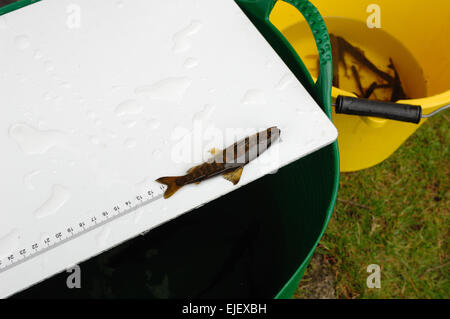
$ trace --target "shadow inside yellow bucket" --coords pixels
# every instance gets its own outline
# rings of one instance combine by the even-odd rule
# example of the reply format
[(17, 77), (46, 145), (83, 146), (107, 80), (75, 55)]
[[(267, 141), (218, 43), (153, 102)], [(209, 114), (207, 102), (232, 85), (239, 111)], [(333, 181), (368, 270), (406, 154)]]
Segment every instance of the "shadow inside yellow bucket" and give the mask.
[[(450, 2), (444, 4), (447, 13), (442, 12), (436, 13), (436, 9), (423, 8), (418, 1), (377, 1), (382, 28), (368, 28), (367, 20), (371, 14), (368, 9), (372, 1), (358, 0), (318, 0), (313, 2), (324, 17), (329, 33), (341, 37), (364, 52), (367, 58), (381, 70), (386, 71), (391, 57), (400, 77), (407, 99), (398, 102), (421, 105), (425, 115), (450, 102), (450, 59), (448, 53), (450, 45)], [(341, 171), (354, 171), (375, 165), (389, 157), (420, 125), (375, 118), (333, 114), (333, 120), (339, 131), (339, 142), (341, 161)], [(318, 71), (316, 46), (310, 30), (304, 18), (293, 7), (279, 0), (271, 16), (271, 20), (280, 30), (299, 54), (313, 77), (317, 77)], [(339, 88), (333, 87), (332, 97), (340, 95), (354, 96), (353, 92), (359, 92), (355, 80), (342, 64), (339, 64)], [(375, 80), (374, 75), (359, 68), (362, 86), (366, 88)], [(389, 91), (377, 90), (375, 97), (379, 100), (389, 100)], [(413, 12), (420, 16), (420, 20), (413, 19)], [(417, 42), (422, 40), (429, 47)], [(350, 61), (357, 65), (357, 61)]]

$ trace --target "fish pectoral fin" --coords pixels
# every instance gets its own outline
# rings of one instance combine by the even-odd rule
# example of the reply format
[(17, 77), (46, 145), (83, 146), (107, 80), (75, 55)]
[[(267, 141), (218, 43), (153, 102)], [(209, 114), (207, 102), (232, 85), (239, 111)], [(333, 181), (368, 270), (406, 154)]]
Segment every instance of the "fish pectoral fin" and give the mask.
[(239, 182), (243, 171), (243, 166), (241, 166), (236, 169), (229, 172), (223, 174), (223, 177), (228, 180), (232, 182), (235, 185)]

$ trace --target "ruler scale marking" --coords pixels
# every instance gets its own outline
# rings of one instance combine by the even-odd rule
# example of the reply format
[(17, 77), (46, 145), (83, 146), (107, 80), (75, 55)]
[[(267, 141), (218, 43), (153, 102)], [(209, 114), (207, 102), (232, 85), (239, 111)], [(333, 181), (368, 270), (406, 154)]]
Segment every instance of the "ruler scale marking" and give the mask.
[[(144, 200), (144, 198), (140, 195), (135, 196), (136, 204), (132, 206), (132, 201), (130, 200), (125, 201), (126, 210), (121, 211), (119, 205), (113, 206), (113, 212), (117, 213), (111, 216), (108, 211), (104, 211), (99, 215), (104, 217), (101, 221), (97, 221), (97, 216), (89, 217), (91, 224), (87, 225), (85, 221), (77, 222), (80, 229), (78, 232), (74, 232), (74, 227), (70, 226), (66, 228), (66, 235), (62, 239), (63, 231), (57, 232), (55, 234), (56, 242), (52, 241), (50, 235), (43, 240), (44, 247), (42, 249), (37, 242), (30, 245), (31, 249), (30, 253), (26, 253), (26, 248), (22, 248), (11, 254), (3, 258), (0, 258), (0, 274), (1, 274), (7, 271), (49, 251), (103, 226), (106, 224), (135, 211), (163, 197), (163, 193), (157, 194), (154, 188), (146, 192), (150, 198)], [(166, 187), (163, 184), (158, 189), (164, 192)], [(23, 258), (15, 260), (19, 256)]]

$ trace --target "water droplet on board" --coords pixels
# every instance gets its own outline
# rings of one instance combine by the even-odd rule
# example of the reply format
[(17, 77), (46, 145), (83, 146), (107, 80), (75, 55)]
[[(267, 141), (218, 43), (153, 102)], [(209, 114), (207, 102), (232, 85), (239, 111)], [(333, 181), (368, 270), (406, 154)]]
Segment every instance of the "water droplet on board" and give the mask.
[(294, 83), (295, 83), (295, 78), (292, 73), (288, 73), (283, 76), (275, 87), (278, 90), (283, 90), (287, 88)]
[(71, 195), (69, 191), (66, 187), (59, 185), (54, 185), (50, 196), (35, 212), (35, 217), (39, 219), (52, 215), (58, 212), (67, 202), (70, 199)]
[(116, 139), (118, 136), (116, 132), (110, 131), (106, 133), (107, 136), (112, 139)]
[(95, 145), (99, 145), (100, 144), (100, 140), (99, 137), (95, 136), (91, 136), (89, 139), (91, 143)]
[(64, 99), (60, 96), (55, 96), (54, 98), (54, 102), (56, 106), (60, 107), (63, 100)]
[(26, 187), (30, 190), (34, 190), (36, 189), (32, 181), (33, 177), (34, 177), (43, 171), (39, 170), (36, 170), (29, 173), (24, 176), (23, 181)]
[(96, 117), (96, 115), (94, 111), (90, 110), (89, 109), (86, 113), (86, 115), (89, 119), (94, 120)]
[(48, 101), (51, 100), (52, 97), (51, 96), (50, 92), (45, 92), (43, 95), (44, 100)]
[(129, 120), (127, 121), (123, 121), (122, 123), (125, 127), (130, 128), (134, 127), (137, 123), (137, 121), (133, 120)]
[(131, 138), (127, 138), (124, 143), (127, 148), (133, 148), (137, 145), (137, 141), (135, 139)]
[(68, 147), (68, 141), (66, 136), (62, 132), (56, 131), (47, 131), (39, 130), (25, 124), (20, 123), (12, 126), (9, 131), (9, 134), (12, 139), (15, 140), (23, 152), (30, 155), (35, 154), (42, 154), (46, 152), (53, 147), (57, 146)]
[(117, 2), (116, 0), (116, 6), (119, 8), (123, 8), (124, 4), (122, 0), (118, 0)]
[(211, 116), (215, 109), (216, 108), (212, 105), (208, 105), (205, 105), (202, 110), (194, 114), (193, 118), (193, 122), (200, 121), (204, 122), (208, 120)]
[(39, 60), (43, 57), (42, 53), (38, 50), (36, 50), (34, 54), (34, 58), (37, 60)]
[(105, 247), (107, 243), (111, 233), (111, 229), (108, 227), (103, 227), (102, 229), (97, 236), (97, 242), (100, 247)]
[(245, 104), (264, 104), (268, 103), (266, 101), (265, 95), (263, 91), (258, 89), (252, 89), (247, 91), (242, 99), (242, 103)]
[(45, 61), (44, 64), (44, 68), (47, 72), (51, 72), (54, 71), (55, 68), (52, 62), (50, 61)]
[(138, 114), (142, 112), (143, 108), (138, 102), (138, 101), (133, 99), (129, 99), (122, 102), (116, 107), (115, 112), (117, 116), (122, 116), (130, 114)]
[(71, 84), (67, 82), (64, 82), (60, 83), (60, 86), (63, 88), (67, 89), (71, 87)]
[(24, 50), (30, 47), (30, 43), (29, 38), (27, 35), (20, 35), (15, 38), (14, 42), (16, 46), (19, 50)]
[(196, 67), (199, 63), (198, 59), (194, 58), (187, 58), (184, 63), (183, 66), (184, 68), (189, 69)]
[(160, 124), (160, 123), (157, 119), (153, 118), (148, 121), (148, 125), (151, 129), (155, 130), (155, 129), (159, 128)]
[(185, 77), (171, 77), (159, 81), (151, 85), (143, 86), (136, 88), (135, 91), (136, 94), (145, 94), (152, 98), (157, 100), (161, 100), (180, 103), (185, 93), (191, 84), (191, 80)]
[(0, 258), (2, 258), (13, 251), (18, 247), (19, 243), (20, 237), (19, 233), (17, 229), (14, 229), (1, 236), (0, 237)]
[(192, 21), (188, 26), (174, 35), (173, 38), (174, 43), (173, 50), (175, 53), (179, 53), (184, 52), (190, 49), (192, 45), (191, 46), (191, 41), (190, 37), (194, 35), (200, 30), (202, 26), (201, 22), (197, 21)]

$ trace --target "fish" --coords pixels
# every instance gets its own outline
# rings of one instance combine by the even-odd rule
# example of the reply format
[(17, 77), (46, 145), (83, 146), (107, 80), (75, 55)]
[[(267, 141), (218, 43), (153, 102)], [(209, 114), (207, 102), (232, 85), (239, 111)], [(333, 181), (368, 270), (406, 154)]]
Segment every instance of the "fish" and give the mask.
[(186, 175), (178, 176), (168, 176), (159, 178), (155, 181), (167, 186), (164, 196), (165, 199), (169, 198), (181, 188), (189, 184), (196, 184), (216, 176), (221, 175), (235, 185), (240, 181), (244, 166), (264, 153), (274, 142), (280, 138), (281, 130), (274, 126), (242, 139), (222, 151), (216, 150), (211, 153), (215, 155), (205, 162), (189, 169)]
[(389, 58), (390, 63), (388, 66), (394, 73), (394, 77), (388, 73), (383, 71), (367, 58), (363, 50), (353, 45), (343, 38), (332, 34), (330, 34), (330, 41), (332, 49), (333, 71), (333, 86), (339, 87), (339, 65), (342, 64), (345, 72), (345, 76), (348, 77), (347, 72), (348, 67), (344, 57), (348, 53), (356, 62), (358, 64), (371, 72), (387, 83), (380, 83), (374, 82), (366, 89), (363, 88), (361, 82), (361, 78), (355, 66), (351, 67), (352, 74), (356, 82), (359, 94), (354, 92), (357, 96), (369, 99), (373, 95), (375, 90), (380, 89), (392, 89), (390, 101), (395, 102), (402, 99), (407, 99), (408, 97), (405, 92), (398, 73), (391, 58)]

